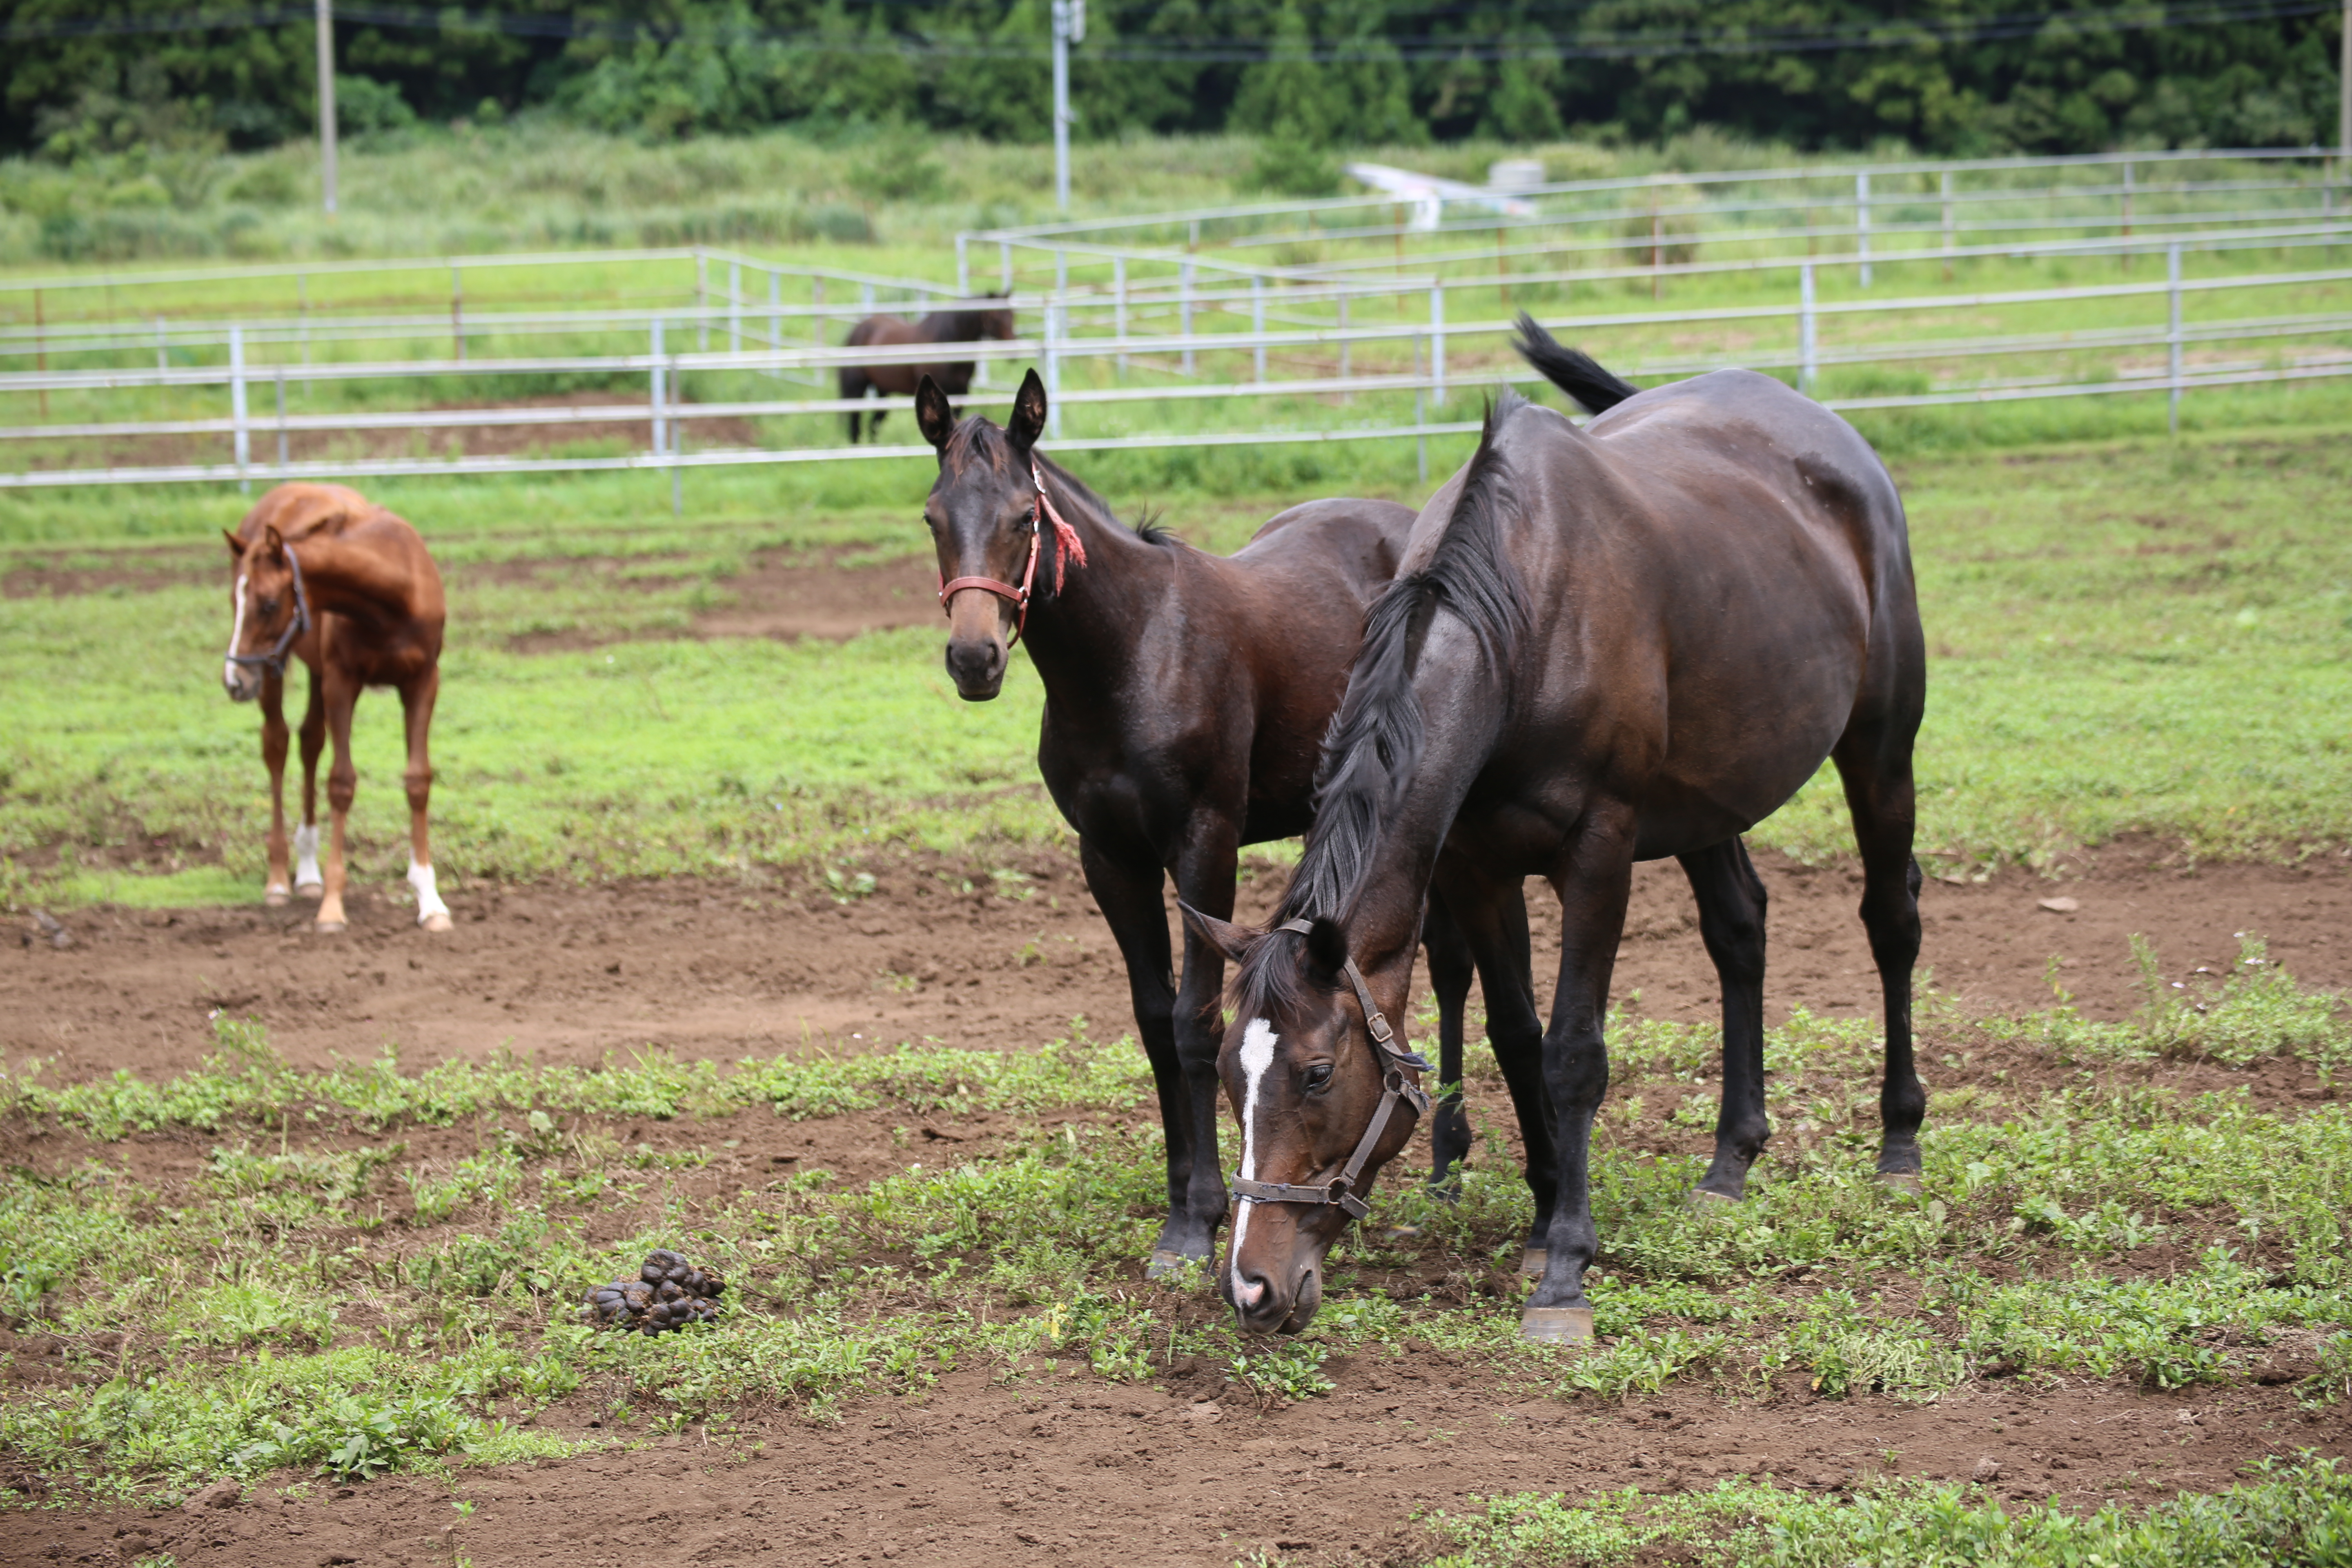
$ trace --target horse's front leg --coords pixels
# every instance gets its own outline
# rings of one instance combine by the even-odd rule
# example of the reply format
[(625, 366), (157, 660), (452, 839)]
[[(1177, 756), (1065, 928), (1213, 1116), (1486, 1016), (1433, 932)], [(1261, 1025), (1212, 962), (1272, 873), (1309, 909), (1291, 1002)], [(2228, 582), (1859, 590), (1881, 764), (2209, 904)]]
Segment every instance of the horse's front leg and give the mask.
[[(1173, 1029), (1175, 998), (1160, 868), (1148, 859), (1138, 861), (1107, 853), (1097, 842), (1081, 835), (1080, 863), (1090, 890), (1126, 962), (1136, 1026), (1153, 1075), (1164, 1130), (1169, 1210), (1150, 1263), (1154, 1274), (1164, 1272), (1188, 1256), (1181, 1250), (1189, 1232), (1187, 1201), (1192, 1167), (1192, 1122)], [(1207, 1258), (1205, 1243), (1196, 1256)]]
[(1522, 884), (1517, 877), (1491, 877), (1476, 869), (1465, 856), (1448, 855), (1440, 858), (1435, 883), (1476, 967), (1486, 1007), (1487, 1036), (1511, 1100), (1525, 1152), (1524, 1175), (1533, 1208), (1520, 1262), (1522, 1272), (1541, 1274), (1548, 1261), (1549, 1232), (1558, 1196), (1558, 1164), (1549, 1096), (1544, 1081), (1544, 1028), (1536, 1008), (1529, 972), (1530, 941)]
[(326, 744), (327, 732), (322, 675), (315, 661), (308, 668), (306, 712), (299, 733), (300, 759), (303, 772), (301, 821), (294, 836), (295, 858), (292, 890), (299, 897), (319, 897), (323, 891), (323, 882), (319, 858), (320, 845), (318, 823), (318, 764)]
[(268, 870), (265, 889), (265, 903), (275, 908), (291, 901), (292, 893), (284, 796), (284, 777), (290, 739), (282, 707), (283, 681), (280, 674), (265, 673), (259, 700), (262, 717), (262, 752), (270, 784), (271, 818), (267, 842)]
[(1553, 1140), (1559, 1162), (1559, 1190), (1548, 1227), (1546, 1268), (1522, 1314), (1522, 1337), (1548, 1342), (1589, 1342), (1592, 1335), (1592, 1308), (1583, 1282), (1599, 1247), (1591, 1210), (1591, 1131), (1608, 1084), (1609, 1066), (1603, 1026), (1612, 972), (1630, 891), (1633, 838), (1630, 817), (1616, 823), (1594, 810), (1572, 844), (1553, 883), (1562, 900), (1562, 953), (1553, 1016), (1544, 1041), (1544, 1080), (1555, 1127)]
[(1433, 888), (1423, 919), (1423, 941), (1428, 955), (1430, 981), (1440, 1009), (1438, 1078), (1431, 1130), (1431, 1170), (1427, 1184), (1434, 1194), (1450, 1202), (1459, 1193), (1459, 1168), (1471, 1148), (1471, 1132), (1464, 1104), (1464, 1030), (1467, 994), (1475, 970), (1469, 943), (1450, 914), (1443, 895)]
[[(1223, 1028), (1221, 1005), (1224, 976), (1223, 956), (1187, 925), (1184, 932), (1183, 963), (1174, 1014), (1174, 1035), (1183, 1077), (1192, 1155), (1184, 1203), (1186, 1224), (1176, 1250), (1187, 1261), (1206, 1261), (1213, 1256), (1215, 1233), (1227, 1213), (1225, 1177), (1219, 1152), (1221, 1081), (1218, 1068)], [(1240, 813), (1203, 812), (1177, 857), (1175, 878), (1180, 897), (1195, 910), (1229, 921), (1234, 903)]]
[(314, 929), (326, 933), (344, 931), (348, 924), (344, 905), (347, 862), (347, 818), (355, 795), (356, 770), (352, 755), (351, 729), (360, 684), (330, 662), (324, 666), (326, 717), (333, 753), (328, 782), (330, 828), (321, 900)]
[(433, 774), (428, 750), (429, 729), (437, 695), (437, 666), (401, 689), (405, 722), (407, 763), (403, 778), (411, 812), (412, 855), (407, 878), (415, 894), (418, 923), (426, 931), (440, 932), (452, 929), (451, 915), (437, 892), (431, 858), (428, 812)]

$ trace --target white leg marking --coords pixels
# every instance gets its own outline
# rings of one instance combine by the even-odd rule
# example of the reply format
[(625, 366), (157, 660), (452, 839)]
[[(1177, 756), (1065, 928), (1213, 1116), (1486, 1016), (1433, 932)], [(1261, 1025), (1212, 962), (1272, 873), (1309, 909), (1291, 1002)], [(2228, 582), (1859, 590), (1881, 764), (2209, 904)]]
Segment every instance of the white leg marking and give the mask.
[(420, 924), (436, 915), (447, 915), (449, 911), (437, 894), (433, 868), (428, 866), (420, 866), (412, 859), (406, 878), (415, 892), (417, 906), (417, 920)]
[(324, 885), (318, 859), (320, 829), (314, 824), (297, 826), (294, 836), (294, 847), (298, 858), (294, 879), (297, 889)]
[[(1243, 1179), (1255, 1181), (1255, 1140), (1257, 1104), (1263, 1078), (1271, 1067), (1278, 1037), (1266, 1019), (1253, 1019), (1245, 1028), (1239, 1059), (1246, 1078), (1242, 1117), (1244, 1142), (1240, 1169)], [(1239, 1262), (1253, 1205), (1247, 1199), (1238, 1201), (1230, 1251), (1232, 1283), (1236, 1301), (1245, 1305), (1254, 1304), (1259, 1291), (1244, 1284)]]
[[(236, 581), (232, 634), (227, 651), (229, 655), (236, 655), (241, 643), (242, 626), (246, 614), (248, 574), (240, 573)], [(236, 663), (225, 658), (224, 668), (224, 685), (233, 690), (236, 687), (239, 671)]]

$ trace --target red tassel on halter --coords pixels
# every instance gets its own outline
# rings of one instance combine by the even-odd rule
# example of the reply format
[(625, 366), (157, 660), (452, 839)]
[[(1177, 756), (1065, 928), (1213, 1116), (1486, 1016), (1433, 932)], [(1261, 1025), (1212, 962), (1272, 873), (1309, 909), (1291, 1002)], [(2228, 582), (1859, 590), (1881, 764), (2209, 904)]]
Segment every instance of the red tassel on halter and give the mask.
[(1087, 563), (1082, 542), (1075, 530), (1061, 515), (1047, 493), (1039, 469), (1033, 456), (1032, 473), (1041, 511), (1055, 529), (1058, 547), (1056, 555), (1055, 590), (1057, 595), (1062, 591), (1066, 562), (1073, 557), (1082, 568)]

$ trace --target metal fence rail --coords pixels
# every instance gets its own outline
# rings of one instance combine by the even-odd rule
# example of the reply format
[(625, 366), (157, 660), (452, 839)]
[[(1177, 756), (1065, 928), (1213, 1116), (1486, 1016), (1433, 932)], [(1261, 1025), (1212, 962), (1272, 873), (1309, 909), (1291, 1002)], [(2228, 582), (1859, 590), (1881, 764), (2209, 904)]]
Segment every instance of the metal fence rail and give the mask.
[[(228, 437), (231, 461), (63, 467), (0, 473), (0, 488), (229, 480), (247, 483), (300, 477), (651, 470), (878, 458), (928, 453), (929, 447), (804, 445), (688, 451), (683, 433), (698, 421), (823, 417), (873, 407), (871, 402), (822, 397), (684, 400), (680, 378), (764, 372), (823, 379), (844, 365), (933, 363), (949, 352), (986, 364), (1035, 361), (1052, 391), (1053, 433), (1059, 450), (1108, 450), (1419, 438), (1475, 428), (1441, 416), (1450, 390), (1444, 344), (1485, 358), (1480, 375), (1528, 381), (1503, 346), (1508, 321), (1313, 322), (1208, 332), (1189, 314), (1177, 335), (1138, 331), (1132, 300), (1122, 331), (1087, 334), (1114, 319), (1104, 300), (1075, 292), (1035, 308), (1044, 331), (1016, 342), (853, 349), (798, 344), (704, 351), (682, 346), (697, 316), (656, 317), (648, 353), (254, 363), (241, 324), (228, 325), (225, 363), (0, 373), (0, 397), (226, 389), (226, 412), (190, 417), (42, 420), (0, 426), (0, 443), (126, 442), (162, 437)], [(1826, 368), (1944, 366), (1946, 384), (1825, 397), (1832, 408), (1886, 408), (2166, 392), (2172, 403), (2200, 388), (2306, 382), (2352, 374), (2352, 310), (2247, 310), (2186, 321), (2190, 300), (2260, 300), (2265, 291), (2352, 289), (2352, 268), (2309, 268), (2191, 279), (2181, 272), (2188, 238), (2160, 243), (2165, 276), (2085, 285), (1822, 300), (1813, 286), (1818, 268), (1851, 264), (1848, 257), (1797, 262), (1798, 296), (1700, 309), (1549, 314), (1558, 330), (1582, 335), (1730, 323), (1771, 330), (1740, 354), (1676, 353), (1618, 363), (1633, 376), (1692, 374), (1729, 363), (1788, 371), (1809, 390)], [(643, 379), (645, 400), (555, 407), (501, 406), (289, 413), (285, 388), (352, 382), (533, 376)], [(290, 461), (289, 438), (328, 432), (634, 426), (646, 430), (646, 450), (621, 455), (394, 457)], [(2164, 303), (2162, 322), (1822, 344), (1824, 325), (2134, 299)], [(1249, 428), (1061, 437), (1062, 412), (1249, 399), (1268, 408)], [(1248, 355), (1246, 375), (1120, 385), (1124, 374), (1181, 376), (1181, 367)], [(2304, 249), (2352, 241), (2352, 231), (2268, 236), (2264, 247)], [(1320, 417), (1321, 405), (1364, 399), (1360, 419)], [(2190, 350), (2222, 352), (2234, 343), (2260, 348), (2192, 367)], [(2095, 374), (2038, 363), (2088, 355), (2103, 360)], [(1961, 384), (1951, 373), (1965, 363), (1991, 366), (1994, 375)], [(1309, 374), (1269, 374), (1276, 356), (1309, 362)], [(277, 391), (275, 417), (252, 408), (257, 387)], [(2132, 350), (2162, 351), (2163, 366), (2122, 361)], [(1344, 301), (1354, 286), (1341, 285), (1318, 297)]]

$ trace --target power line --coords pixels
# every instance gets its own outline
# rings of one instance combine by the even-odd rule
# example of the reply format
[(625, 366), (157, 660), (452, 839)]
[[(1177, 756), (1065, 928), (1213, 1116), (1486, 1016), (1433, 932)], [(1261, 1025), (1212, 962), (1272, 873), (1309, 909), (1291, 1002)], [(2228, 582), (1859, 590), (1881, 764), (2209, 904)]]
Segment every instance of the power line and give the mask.
[[(1122, 63), (1246, 64), (1279, 58), (1318, 63), (1493, 61), (1532, 58), (1601, 60), (1913, 48), (1924, 46), (2026, 39), (2055, 27), (2075, 40), (2086, 36), (2297, 18), (2335, 12), (2337, 0), (2200, 0), (2192, 4), (2126, 9), (2080, 8), (1964, 18), (1863, 21), (1769, 27), (1686, 27), (1577, 30), (1540, 40), (1434, 36), (1377, 37), (1278, 49), (1265, 39), (1222, 37), (1131, 42), (1108, 38), (1080, 57)], [(404, 30), (486, 33), (562, 41), (590, 39), (767, 45), (824, 54), (1045, 61), (1047, 40), (958, 38), (907, 34), (843, 36), (746, 27), (659, 27), (641, 22), (348, 3), (331, 6), (338, 22)], [(311, 6), (280, 5), (126, 16), (61, 17), (0, 27), (6, 41), (226, 30), (313, 22)]]

